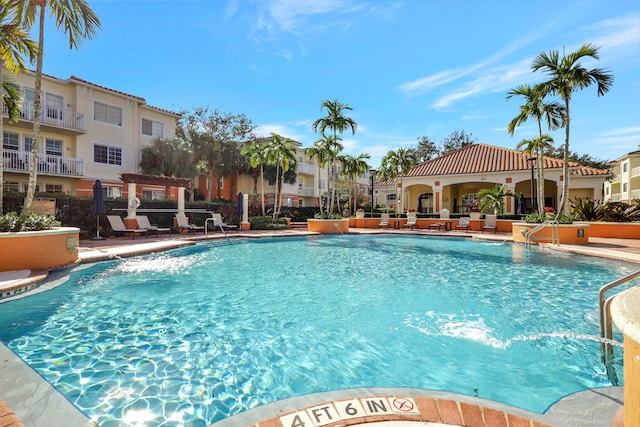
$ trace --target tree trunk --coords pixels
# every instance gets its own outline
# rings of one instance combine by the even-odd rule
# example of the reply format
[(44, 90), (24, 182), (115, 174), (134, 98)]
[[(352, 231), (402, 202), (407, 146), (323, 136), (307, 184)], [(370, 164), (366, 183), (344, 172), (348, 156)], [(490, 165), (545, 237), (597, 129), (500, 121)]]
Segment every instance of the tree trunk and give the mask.
[[(3, 184), (4, 176), (4, 152), (3, 143), (0, 143), (0, 216), (4, 215), (3, 214), (3, 202), (4, 188)], [(5, 61), (0, 58), (0, 91), (3, 91), (3, 77), (2, 70), (4, 69), (4, 65)], [(0, 135), (3, 135), (3, 125), (4, 119), (0, 116)], [(4, 100), (0, 105), (1, 108), (4, 109)]]
[(27, 192), (22, 211), (23, 215), (30, 211), (32, 202), (35, 195), (35, 191), (37, 182), (38, 166), (38, 155), (40, 144), (40, 131), (42, 104), (41, 96), (42, 76), (42, 69), (44, 50), (44, 27), (46, 3), (40, 4), (39, 27), (39, 38), (37, 59), (35, 81), (34, 108), (34, 114), (33, 137), (32, 141), (30, 169)]
[(263, 218), (266, 215), (265, 210), (265, 200), (264, 181), (264, 175), (263, 166), (261, 163), (261, 202), (262, 214)]
[(559, 214), (568, 214), (569, 196), (568, 194), (569, 190), (569, 166), (568, 162), (569, 150), (570, 119), (569, 100), (565, 100), (566, 113), (566, 117), (565, 140), (563, 162), (564, 160), (563, 171), (563, 188), (561, 202), (559, 208)]

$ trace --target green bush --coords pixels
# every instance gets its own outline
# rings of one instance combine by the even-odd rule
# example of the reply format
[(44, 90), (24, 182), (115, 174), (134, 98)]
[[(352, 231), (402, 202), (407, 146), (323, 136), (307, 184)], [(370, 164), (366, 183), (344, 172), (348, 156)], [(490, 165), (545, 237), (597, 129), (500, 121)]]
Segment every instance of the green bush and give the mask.
[(288, 227), (287, 221), (283, 218), (279, 218), (274, 221), (271, 216), (259, 216), (255, 217), (249, 217), (250, 226), (252, 230), (272, 230), (287, 229)]
[(54, 216), (50, 215), (41, 215), (33, 213), (28, 213), (21, 217), (15, 212), (10, 212), (0, 217), (0, 232), (38, 231), (52, 229), (60, 226), (60, 222), (56, 220)]

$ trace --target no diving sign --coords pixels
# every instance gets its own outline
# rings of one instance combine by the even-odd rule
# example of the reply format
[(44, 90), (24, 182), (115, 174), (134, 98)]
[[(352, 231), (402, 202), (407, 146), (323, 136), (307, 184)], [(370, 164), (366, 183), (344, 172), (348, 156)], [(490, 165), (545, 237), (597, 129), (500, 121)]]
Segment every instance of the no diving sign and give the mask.
[(320, 427), (334, 423), (339, 421), (362, 417), (385, 415), (421, 415), (413, 398), (405, 397), (363, 397), (361, 398), (329, 402), (324, 404), (298, 411), (279, 417), (281, 424), (285, 427)]

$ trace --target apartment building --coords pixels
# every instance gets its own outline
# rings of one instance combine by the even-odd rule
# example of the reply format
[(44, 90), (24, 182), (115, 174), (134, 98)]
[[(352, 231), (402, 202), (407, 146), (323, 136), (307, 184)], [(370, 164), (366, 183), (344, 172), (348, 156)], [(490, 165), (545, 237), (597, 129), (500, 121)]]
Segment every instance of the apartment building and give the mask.
[(631, 203), (631, 201), (640, 199), (640, 149), (629, 153), (611, 162), (611, 171), (613, 178), (604, 182), (604, 200), (606, 201)]
[[(120, 179), (121, 173), (138, 173), (138, 165), (142, 148), (151, 144), (157, 138), (173, 138), (180, 114), (148, 105), (144, 98), (101, 86), (74, 76), (64, 79), (44, 75), (42, 79), (41, 143), (38, 158), (38, 171), (37, 192), (70, 194), (82, 197), (91, 197), (93, 184), (97, 178), (101, 180), (107, 197), (129, 197), (127, 186)], [(3, 110), (3, 143), (4, 191), (27, 191), (33, 136), (35, 74), (30, 72), (12, 77), (23, 89), (25, 96), (19, 121), (13, 124), (8, 124), (7, 111)], [(165, 195), (165, 186), (137, 185), (135, 196), (141, 199), (165, 198), (176, 195)]]

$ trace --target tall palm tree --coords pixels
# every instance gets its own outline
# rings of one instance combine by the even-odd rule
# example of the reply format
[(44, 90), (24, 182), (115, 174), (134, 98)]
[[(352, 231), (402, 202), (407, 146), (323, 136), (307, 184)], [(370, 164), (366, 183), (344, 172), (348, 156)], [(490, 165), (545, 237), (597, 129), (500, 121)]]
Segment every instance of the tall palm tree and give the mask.
[(543, 172), (544, 158), (544, 153), (553, 146), (553, 138), (547, 134), (543, 134), (537, 138), (531, 139), (523, 139), (517, 146), (517, 148), (523, 150), (524, 154), (531, 156), (537, 156), (536, 163), (537, 161), (537, 198), (538, 196), (537, 205), (538, 205), (537, 209), (539, 214), (543, 214), (545, 206), (544, 199), (544, 176)]
[[(391, 150), (382, 158), (380, 168), (376, 176), (387, 181), (393, 181), (400, 177), (400, 188), (402, 188), (402, 177), (408, 173), (415, 164), (416, 160), (414, 151), (410, 149), (400, 148), (396, 150)], [(397, 197), (397, 204), (396, 215), (402, 210), (404, 201), (400, 198)]]
[(281, 211), (282, 203), (282, 197), (285, 174), (291, 167), (295, 167), (296, 163), (295, 149), (291, 144), (291, 139), (282, 137), (276, 133), (272, 133), (272, 142), (268, 145), (267, 152), (267, 162), (276, 166), (276, 192), (274, 201), (273, 220), (277, 218)]
[[(520, 106), (519, 114), (510, 122), (507, 129), (512, 137), (516, 127), (525, 122), (530, 118), (534, 118), (537, 122), (539, 133), (539, 138), (526, 141), (539, 141), (533, 145), (535, 150), (524, 151), (528, 154), (536, 157), (537, 169), (537, 183), (538, 213), (544, 213), (544, 148), (548, 148), (553, 143), (553, 139), (547, 135), (543, 139), (542, 120), (546, 121), (548, 130), (552, 131), (564, 126), (566, 111), (566, 107), (556, 101), (545, 103), (543, 94), (540, 87), (532, 87), (529, 85), (521, 85), (507, 92), (507, 100), (515, 96), (520, 96), (525, 99), (525, 103)], [(524, 141), (517, 146), (529, 146), (529, 143), (523, 144)]]
[[(313, 132), (319, 132), (325, 138), (327, 129), (331, 129), (333, 138), (332, 142), (334, 148), (340, 147), (338, 151), (333, 154), (329, 161), (329, 173), (331, 174), (334, 170), (334, 162), (339, 153), (343, 149), (342, 145), (338, 143), (339, 140), (338, 135), (349, 129), (354, 135), (357, 129), (357, 123), (351, 117), (345, 116), (345, 111), (351, 111), (352, 109), (348, 104), (344, 104), (336, 100), (332, 101), (326, 100), (321, 104), (321, 110), (326, 109), (327, 115), (314, 121), (312, 125)], [(329, 194), (330, 200), (328, 213), (333, 212), (333, 206), (335, 195), (331, 185), (329, 185)], [(329, 183), (331, 183), (333, 175), (329, 177)]]
[[(265, 209), (264, 175), (264, 166), (268, 163), (267, 158), (267, 144), (260, 144), (253, 140), (251, 143), (243, 148), (241, 152), (243, 156), (249, 156), (250, 166), (255, 169), (255, 168), (260, 167), (261, 191), (261, 200), (262, 216), (266, 216)], [(256, 184), (254, 180), (254, 194), (257, 193)]]
[[(342, 165), (342, 176), (348, 177), (350, 180), (350, 192), (349, 196), (350, 198), (349, 203), (354, 215), (356, 211), (356, 198), (357, 194), (354, 190), (356, 180), (358, 176), (364, 176), (370, 167), (365, 160), (371, 157), (368, 153), (362, 153), (356, 157), (352, 155), (345, 155), (338, 158)], [(353, 203), (351, 203), (351, 197), (353, 194)]]
[[(6, 6), (0, 9), (0, 92), (2, 96), (2, 102), (0, 106), (0, 135), (3, 135), (3, 122), (2, 117), (6, 107), (10, 123), (18, 122), (23, 96), (22, 92), (17, 84), (3, 75), (4, 68), (14, 74), (26, 71), (27, 67), (24, 60), (25, 55), (32, 61), (37, 55), (37, 44), (28, 38), (28, 34), (10, 7)], [(0, 216), (3, 212), (3, 195), (4, 191), (3, 184), (4, 179), (3, 156), (3, 144), (0, 142)]]
[(569, 147), (570, 125), (570, 103), (573, 93), (588, 87), (592, 84), (596, 83), (598, 96), (603, 96), (610, 88), (613, 83), (613, 76), (604, 69), (596, 68), (588, 70), (579, 61), (584, 58), (591, 58), (599, 60), (599, 50), (594, 44), (585, 44), (574, 52), (560, 57), (559, 51), (553, 50), (548, 53), (541, 53), (534, 59), (531, 67), (534, 72), (539, 70), (550, 76), (549, 80), (539, 84), (540, 90), (544, 96), (549, 93), (557, 95), (565, 102), (565, 132), (563, 176), (564, 175), (562, 198), (560, 205), (561, 212), (568, 212), (569, 208)]
[[(333, 211), (334, 192), (332, 183), (334, 176), (334, 161), (338, 158), (339, 154), (345, 147), (340, 143), (340, 139), (332, 135), (322, 135), (319, 139), (315, 141), (312, 147), (305, 149), (305, 154), (311, 158), (316, 158), (320, 169), (327, 166), (327, 198), (326, 214), (330, 215)], [(322, 215), (322, 196), (321, 192), (320, 179), (318, 179), (320, 212)], [(320, 172), (318, 176), (320, 177)]]
[(86, 0), (7, 0), (7, 2), (27, 28), (31, 28), (37, 19), (39, 36), (38, 43), (38, 50), (36, 58), (33, 137), (30, 170), (28, 188), (23, 207), (22, 214), (29, 211), (34, 197), (37, 180), (38, 152), (40, 145), (40, 126), (42, 73), (44, 50), (44, 25), (48, 9), (50, 17), (55, 21), (57, 29), (62, 29), (69, 38), (69, 48), (77, 49), (82, 39), (92, 39), (101, 25), (99, 19)]

